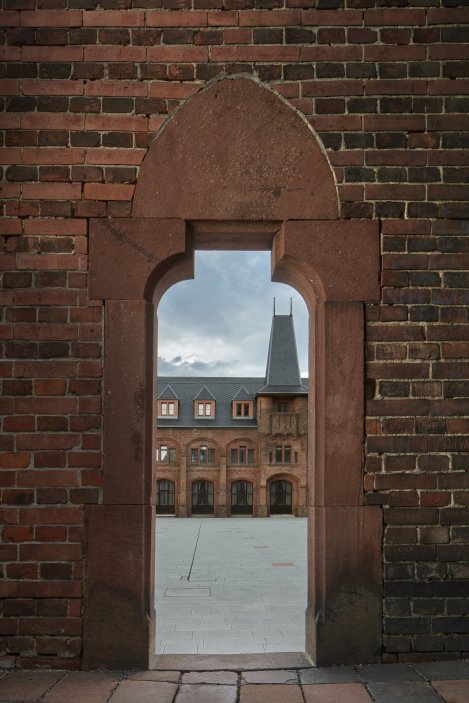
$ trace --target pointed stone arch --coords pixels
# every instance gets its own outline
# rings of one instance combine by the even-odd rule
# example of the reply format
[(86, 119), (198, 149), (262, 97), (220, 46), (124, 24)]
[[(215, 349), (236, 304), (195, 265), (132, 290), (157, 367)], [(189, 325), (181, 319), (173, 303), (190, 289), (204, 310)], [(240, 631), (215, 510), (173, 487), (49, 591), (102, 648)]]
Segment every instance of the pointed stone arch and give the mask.
[(105, 300), (104, 433), (104, 476), (103, 505), (87, 507), (87, 552), (85, 590), (84, 666), (95, 668), (139, 668), (154, 664), (154, 494), (152, 490), (152, 441), (155, 424), (154, 389), (155, 306), (171, 284), (192, 277), (193, 249), (271, 249), (273, 278), (296, 287), (308, 305), (310, 317), (310, 363), (308, 482), (309, 573), (306, 651), (318, 665), (377, 661), (381, 652), (381, 508), (363, 505), (364, 361), (363, 303), (379, 300), (379, 254), (377, 222), (339, 219), (334, 175), (325, 154), (308, 123), (279, 96), (252, 79), (238, 78), (215, 82), (189, 100), (170, 117), (153, 142), (141, 168), (131, 218), (90, 220), (90, 297)]
[(142, 164), (134, 197), (132, 215), (136, 217), (177, 218), (188, 220), (246, 220), (333, 219), (338, 216), (338, 202), (334, 175), (322, 146), (305, 118), (277, 94), (253, 79), (237, 77), (213, 82), (187, 101), (169, 118), (153, 142)]

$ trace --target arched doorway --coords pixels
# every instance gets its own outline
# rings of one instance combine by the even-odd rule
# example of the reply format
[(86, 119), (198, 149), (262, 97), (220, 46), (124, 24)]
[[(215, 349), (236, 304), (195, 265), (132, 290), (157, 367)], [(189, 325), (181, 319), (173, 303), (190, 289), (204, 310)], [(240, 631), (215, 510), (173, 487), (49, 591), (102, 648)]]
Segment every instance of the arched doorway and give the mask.
[(211, 481), (203, 480), (199, 480), (192, 483), (192, 514), (205, 515), (212, 515), (214, 511), (214, 485)]
[(243, 480), (232, 481), (231, 488), (231, 515), (252, 515), (253, 511), (253, 486), (252, 482)]
[(364, 362), (363, 303), (379, 301), (379, 239), (376, 221), (340, 219), (334, 173), (309, 123), (277, 95), (254, 80), (236, 77), (214, 82), (173, 113), (152, 144), (141, 167), (130, 218), (99, 218), (90, 220), (89, 298), (104, 300), (105, 317), (104, 408), (104, 484), (102, 505), (86, 506), (87, 544), (84, 621), (84, 666), (89, 667), (124, 668), (149, 666), (154, 650), (154, 512), (153, 471), (154, 393), (153, 350), (155, 342), (154, 306), (169, 286), (192, 275), (193, 248), (272, 249), (273, 279), (290, 284), (300, 292), (308, 305), (310, 320), (310, 378), (315, 391), (309, 395), (308, 498), (309, 555), (308, 564), (307, 654), (319, 665), (376, 661), (381, 655), (382, 591), (381, 564), (381, 508), (363, 504)]
[(175, 514), (175, 484), (172, 480), (161, 479), (157, 481), (156, 508), (156, 513), (162, 515), (171, 515)]
[(292, 482), (285, 480), (276, 480), (270, 482), (269, 489), (269, 509), (270, 515), (292, 515)]

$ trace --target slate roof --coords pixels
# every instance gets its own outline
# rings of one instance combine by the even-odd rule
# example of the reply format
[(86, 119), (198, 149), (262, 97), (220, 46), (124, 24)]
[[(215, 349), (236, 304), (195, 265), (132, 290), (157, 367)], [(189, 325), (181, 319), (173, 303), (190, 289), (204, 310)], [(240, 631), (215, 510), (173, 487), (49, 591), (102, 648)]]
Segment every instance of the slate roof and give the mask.
[(157, 396), (158, 400), (179, 400), (179, 396), (177, 394), (171, 386), (172, 385), (166, 384), (168, 385), (164, 386), (162, 391)]
[[(157, 398), (169, 400), (168, 389), (174, 392), (173, 398), (179, 400), (179, 417), (158, 418), (158, 427), (202, 427), (257, 427), (256, 402), (254, 402), (254, 418), (232, 418), (232, 400), (255, 400), (257, 395), (306, 395), (308, 391), (308, 379), (301, 379), (297, 353), (294, 327), (292, 315), (274, 315), (273, 319), (265, 377), (158, 377), (158, 387), (162, 389)], [(215, 418), (206, 417), (194, 418), (194, 400), (206, 400), (216, 399)]]
[(306, 394), (307, 390), (303, 385), (300, 373), (297, 351), (293, 319), (292, 315), (274, 315), (272, 319), (272, 325), (266, 371), (265, 384), (258, 392), (262, 394)]
[[(159, 428), (168, 427), (227, 427), (231, 426), (242, 427), (256, 427), (257, 423), (256, 418), (245, 418), (233, 419), (232, 414), (232, 401), (237, 393), (244, 387), (247, 396), (246, 400), (254, 400), (258, 391), (264, 384), (264, 378), (242, 377), (158, 377), (158, 387), (165, 387), (169, 382), (179, 397), (179, 418), (158, 418), (158, 424)], [(208, 388), (216, 400), (215, 419), (205, 418), (194, 418), (194, 401), (204, 387)]]

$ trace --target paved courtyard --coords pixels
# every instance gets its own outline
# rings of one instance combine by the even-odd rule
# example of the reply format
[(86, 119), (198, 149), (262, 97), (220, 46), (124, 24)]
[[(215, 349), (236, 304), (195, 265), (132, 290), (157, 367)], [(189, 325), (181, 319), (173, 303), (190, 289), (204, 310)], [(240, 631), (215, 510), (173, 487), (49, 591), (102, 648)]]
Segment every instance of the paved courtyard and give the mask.
[(306, 519), (287, 517), (265, 519), (253, 518), (192, 518), (188, 519), (164, 518), (157, 519), (157, 550), (156, 573), (157, 624), (156, 653), (210, 654), (268, 652), (303, 652), (305, 637), (305, 612), (307, 597)]
[(173, 670), (132, 672), (93, 672), (37, 671), (0, 672), (0, 703), (321, 703), (469, 703), (469, 664), (462, 662), (443, 662), (346, 667), (312, 668), (264, 671), (260, 670), (188, 671)]

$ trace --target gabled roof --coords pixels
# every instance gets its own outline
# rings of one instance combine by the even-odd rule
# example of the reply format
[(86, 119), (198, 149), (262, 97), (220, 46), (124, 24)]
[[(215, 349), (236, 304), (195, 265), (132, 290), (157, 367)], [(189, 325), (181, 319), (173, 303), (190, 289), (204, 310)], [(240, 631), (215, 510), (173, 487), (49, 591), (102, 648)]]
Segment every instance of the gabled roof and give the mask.
[(157, 395), (158, 400), (179, 400), (179, 398), (171, 386), (171, 385), (167, 384), (159, 394), (158, 397)]
[(215, 400), (215, 397), (207, 387), (208, 386), (204, 385), (195, 396), (193, 400)]
[(307, 390), (302, 383), (300, 372), (293, 319), (292, 315), (273, 315), (272, 326), (266, 370), (265, 385), (259, 390), (259, 394), (306, 394)]
[(254, 399), (254, 395), (249, 393), (248, 392), (244, 386), (242, 386), (233, 397), (233, 400), (252, 400)]
[[(171, 386), (176, 390), (179, 397), (179, 412), (178, 417), (172, 417), (158, 418), (158, 424), (159, 428), (170, 427), (189, 427), (193, 428), (222, 427), (257, 427), (257, 421), (255, 417), (233, 419), (232, 403), (234, 397), (240, 389), (244, 388), (250, 399), (254, 400), (257, 392), (264, 382), (264, 378), (240, 377), (160, 377), (158, 380), (161, 385), (170, 382)], [(208, 419), (204, 417), (194, 417), (194, 400), (201, 390), (201, 386), (210, 391), (210, 397), (216, 400), (215, 416)], [(254, 403), (254, 414), (256, 409)]]

